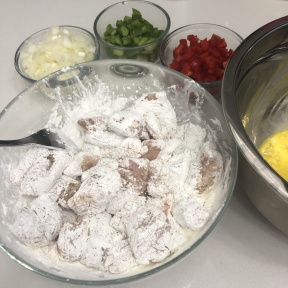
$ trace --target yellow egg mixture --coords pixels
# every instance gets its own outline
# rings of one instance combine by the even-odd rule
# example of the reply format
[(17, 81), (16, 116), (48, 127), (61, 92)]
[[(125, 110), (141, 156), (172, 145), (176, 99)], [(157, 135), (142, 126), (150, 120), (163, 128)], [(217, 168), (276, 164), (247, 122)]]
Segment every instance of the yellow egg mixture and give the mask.
[(262, 143), (258, 149), (263, 158), (264, 158), (275, 171), (287, 181), (288, 181), (288, 130), (283, 130), (285, 131), (278, 132), (274, 134), (273, 134), (269, 137)]

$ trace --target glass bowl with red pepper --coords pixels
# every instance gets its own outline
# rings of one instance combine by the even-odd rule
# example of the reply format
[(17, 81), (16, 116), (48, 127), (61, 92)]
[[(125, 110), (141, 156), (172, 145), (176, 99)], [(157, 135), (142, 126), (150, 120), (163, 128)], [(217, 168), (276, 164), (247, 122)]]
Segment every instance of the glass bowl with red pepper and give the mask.
[(242, 37), (232, 30), (226, 27), (220, 25), (207, 23), (198, 23), (184, 26), (177, 29), (166, 36), (161, 45), (159, 57), (160, 57), (161, 64), (184, 74), (197, 82), (219, 101), (221, 98), (221, 91), (223, 75), (227, 64), (231, 56), (239, 44), (243, 41)]

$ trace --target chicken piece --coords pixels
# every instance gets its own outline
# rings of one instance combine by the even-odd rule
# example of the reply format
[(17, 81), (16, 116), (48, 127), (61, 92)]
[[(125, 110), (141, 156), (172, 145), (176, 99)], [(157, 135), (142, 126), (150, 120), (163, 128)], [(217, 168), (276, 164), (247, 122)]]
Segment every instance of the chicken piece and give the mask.
[(84, 137), (84, 138), (86, 142), (97, 146), (101, 148), (113, 148), (117, 147), (121, 145), (125, 138), (113, 132), (107, 131), (98, 130), (94, 131), (90, 130), (88, 131), (87, 131)]
[(24, 195), (37, 196), (48, 192), (53, 186), (56, 182), (58, 178), (62, 175), (63, 170), (65, 169), (72, 158), (70, 154), (64, 150), (50, 149), (42, 147), (36, 147), (28, 151), (20, 161), (18, 166), (12, 173), (12, 178), (15, 183), (20, 183), (20, 194)]
[(27, 206), (21, 209), (17, 215), (15, 221), (13, 225), (12, 230), (16, 236), (20, 238), (25, 244), (30, 244), (36, 246), (44, 246), (48, 245), (54, 241), (58, 235), (62, 224), (62, 213), (60, 208), (54, 200), (53, 202), (47, 194), (43, 194), (34, 200)]
[(161, 129), (159, 128), (156, 129), (155, 123), (152, 125), (153, 122), (148, 121), (148, 125), (150, 128), (154, 127), (150, 132), (155, 129), (155, 131), (161, 131), (161, 139), (169, 139), (174, 136), (177, 129), (177, 121), (176, 114), (170, 102), (169, 101), (165, 92), (154, 92), (152, 93), (146, 94), (141, 97), (135, 101), (134, 109), (140, 114), (145, 115), (147, 121), (147, 115), (153, 115), (150, 113), (153, 113), (155, 117), (159, 122)]
[(95, 166), (98, 168), (94, 170), (93, 175), (82, 182), (80, 187), (73, 197), (68, 200), (68, 206), (78, 215), (83, 215), (91, 213), (94, 214), (100, 213), (106, 209), (107, 204), (112, 197), (120, 190), (121, 186), (121, 177), (118, 171), (114, 169), (107, 167), (99, 166)]
[(165, 145), (165, 141), (161, 140), (154, 140), (153, 139), (149, 140), (143, 141), (143, 146), (141, 152), (141, 157), (150, 160), (148, 161), (152, 161), (156, 159), (161, 151)]
[(120, 161), (118, 171), (123, 179), (132, 185), (135, 191), (136, 191), (140, 194), (145, 192), (147, 188), (148, 175), (149, 169), (149, 160), (142, 158), (127, 158)]
[(223, 161), (220, 154), (215, 150), (204, 150), (204, 151), (201, 156), (200, 161), (200, 177), (198, 178), (198, 182), (196, 188), (200, 194), (204, 193), (206, 191), (211, 191), (216, 184), (218, 183), (223, 171)]
[(176, 249), (187, 241), (187, 237), (185, 233), (170, 215), (166, 215), (163, 200), (157, 199), (150, 199), (145, 206), (140, 208), (130, 218), (126, 226), (127, 230), (128, 240), (129, 242), (137, 263), (147, 265), (152, 262), (159, 262), (163, 260), (175, 251)]
[(87, 219), (80, 218), (76, 222), (72, 223), (67, 222), (62, 226), (57, 242), (57, 250), (61, 260), (66, 261), (73, 262), (81, 259), (86, 246), (87, 240), (89, 235), (89, 231), (87, 221)]
[(99, 130), (103, 131), (107, 130), (109, 118), (107, 116), (103, 115), (96, 115), (96, 116), (88, 118), (82, 118), (77, 121), (78, 125), (84, 129), (84, 132), (90, 131), (94, 131)]
[(87, 222), (89, 233), (86, 244), (81, 257), (80, 262), (85, 265), (89, 267), (97, 268), (103, 271), (107, 270), (104, 263), (108, 254), (107, 250), (113, 247), (114, 243), (120, 241), (123, 237), (123, 235), (110, 226), (111, 215), (107, 212), (103, 212), (92, 217), (89, 217)]
[(75, 155), (73, 159), (65, 169), (63, 173), (68, 176), (74, 178), (80, 177), (83, 173), (84, 172), (95, 166), (98, 162), (100, 158), (99, 154), (94, 152), (89, 151), (81, 151)]
[(195, 231), (196, 231), (202, 228), (208, 220), (210, 215), (209, 214), (206, 208), (202, 205), (193, 197), (188, 197), (182, 199), (174, 204), (171, 211), (172, 214), (181, 227)]
[(115, 132), (115, 133), (124, 137), (138, 137), (138, 135), (141, 131), (143, 127), (143, 123), (144, 121), (143, 116), (139, 114), (131, 109), (127, 109), (119, 112), (115, 113), (110, 117), (108, 125), (109, 130)]
[(76, 193), (80, 186), (80, 181), (64, 175), (62, 175), (56, 182), (54, 186), (52, 188), (48, 193), (51, 199), (58, 202), (59, 205), (64, 208), (69, 208), (67, 201)]

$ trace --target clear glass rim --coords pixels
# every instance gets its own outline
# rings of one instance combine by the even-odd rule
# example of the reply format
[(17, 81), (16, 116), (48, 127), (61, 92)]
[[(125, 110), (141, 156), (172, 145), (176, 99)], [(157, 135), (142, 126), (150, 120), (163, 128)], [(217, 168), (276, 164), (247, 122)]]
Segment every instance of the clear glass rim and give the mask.
[(92, 39), (94, 43), (96, 48), (95, 55), (93, 60), (97, 60), (99, 58), (100, 54), (100, 49), (99, 44), (95, 36), (89, 31), (81, 27), (70, 25), (55, 25), (57, 26), (53, 26), (42, 29), (34, 33), (26, 38), (18, 47), (15, 53), (14, 58), (14, 66), (16, 70), (19, 74), (21, 76), (25, 79), (31, 83), (33, 83), (37, 81), (37, 80), (31, 78), (26, 74), (24, 73), (20, 67), (19, 60), (22, 50), (22, 49), (26, 43), (28, 41), (36, 36), (41, 34), (50, 29), (54, 27), (57, 27), (71, 29), (75, 29), (80, 31), (84, 33)]
[[(79, 280), (52, 274), (42, 269), (40, 269), (14, 254), (11, 250), (0, 243), (0, 249), (4, 251), (10, 258), (29, 270), (38, 274), (57, 281), (67, 283), (91, 286), (101, 286), (122, 284), (143, 279), (167, 268), (175, 264), (202, 243), (205, 238), (210, 234), (217, 224), (226, 210), (234, 191), (237, 179), (238, 167), (238, 150), (235, 141), (232, 141), (231, 154), (234, 164), (230, 169), (235, 172), (235, 176), (231, 182), (230, 186), (231, 186), (226, 198), (223, 204), (214, 217), (212, 217), (210, 225), (203, 233), (203, 235), (199, 238), (185, 250), (175, 257), (167, 262), (163, 263), (158, 266), (146, 271), (133, 275), (116, 279), (102, 280)], [(104, 63), (107, 67), (112, 63), (127, 63), (131, 62), (136, 65), (153, 66), (158, 69), (161, 69), (168, 73), (187, 80), (195, 82), (188, 77), (178, 72), (164, 66), (160, 66), (154, 63), (123, 59), (106, 59), (104, 60), (100, 60), (77, 64), (69, 67), (72, 69), (76, 69), (80, 66), (88, 66), (94, 63)], [(29, 97), (27, 92), (44, 81), (49, 83), (48, 79), (59, 73), (60, 70), (46, 76), (40, 80), (37, 81), (28, 87), (19, 94), (4, 108), (0, 114), (0, 118), (1, 118), (6, 109), (21, 97)], [(206, 93), (207, 98), (224, 117), (220, 104), (216, 101), (214, 97), (208, 93)], [(226, 129), (228, 133), (228, 127)]]
[[(94, 22), (93, 26), (94, 32), (98, 41), (104, 44), (108, 47), (117, 49), (122, 50), (132, 51), (136, 49), (140, 49), (148, 47), (152, 45), (161, 41), (166, 36), (170, 29), (171, 23), (170, 17), (166, 10), (164, 9), (160, 6), (154, 3), (148, 1), (142, 0), (135, 0), (131, 1), (127, 0), (129, 1), (124, 1), (118, 2), (109, 6), (100, 12), (97, 16)], [(110, 43), (105, 41), (98, 32), (97, 28), (97, 24), (99, 20), (104, 13), (112, 8), (123, 5), (132, 3), (135, 2), (147, 4), (155, 7), (161, 11), (165, 16), (167, 20), (167, 24), (164, 31), (163, 32), (158, 38), (147, 44), (141, 46), (133, 47), (125, 47), (114, 45)]]

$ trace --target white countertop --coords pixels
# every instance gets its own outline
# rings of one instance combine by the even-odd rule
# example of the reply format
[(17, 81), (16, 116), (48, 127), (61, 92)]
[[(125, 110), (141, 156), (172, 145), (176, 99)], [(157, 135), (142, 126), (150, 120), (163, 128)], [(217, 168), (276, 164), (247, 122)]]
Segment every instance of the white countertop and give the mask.
[[(216, 227), (204, 242), (182, 261), (165, 271), (139, 282), (117, 286), (121, 288), (131, 287), (176, 288), (220, 287), (225, 288), (251, 287), (255, 288), (278, 287), (288, 287), (288, 237), (277, 230), (261, 216), (249, 201), (238, 183), (237, 187), (227, 210)], [(106, 0), (24, 0), (0, 0), (0, 29), (1, 33), (0, 52), (0, 111), (4, 108), (10, 101), (28, 85), (17, 73), (14, 67), (14, 55), (17, 48), (22, 41), (31, 34), (41, 29), (57, 25), (73, 25), (85, 28), (93, 33), (93, 25), (96, 15), (107, 6), (120, 1)], [(275, 19), (288, 15), (288, 1), (283, 0), (162, 0), (153, 1), (167, 10), (171, 18), (171, 31), (187, 24), (201, 22), (216, 23), (233, 29), (244, 38), (263, 25)], [(0, 251), (0, 288), (67, 288), (72, 287), (79, 288), (84, 286), (71, 285), (54, 281), (38, 275), (21, 266)]]

